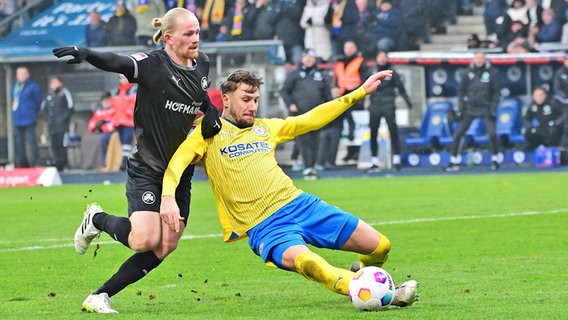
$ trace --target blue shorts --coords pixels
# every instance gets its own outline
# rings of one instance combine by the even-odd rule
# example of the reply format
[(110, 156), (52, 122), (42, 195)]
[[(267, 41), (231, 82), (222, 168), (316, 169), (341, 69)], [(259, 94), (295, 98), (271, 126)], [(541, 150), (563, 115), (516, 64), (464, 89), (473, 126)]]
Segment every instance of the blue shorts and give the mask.
[(353, 215), (327, 203), (315, 196), (306, 193), (302, 194), (259, 224), (247, 232), (250, 248), (266, 262), (271, 262), (283, 270), (282, 257), (285, 250), (294, 245), (305, 245), (309, 244), (319, 248), (340, 249), (352, 234), (358, 225), (359, 219)]

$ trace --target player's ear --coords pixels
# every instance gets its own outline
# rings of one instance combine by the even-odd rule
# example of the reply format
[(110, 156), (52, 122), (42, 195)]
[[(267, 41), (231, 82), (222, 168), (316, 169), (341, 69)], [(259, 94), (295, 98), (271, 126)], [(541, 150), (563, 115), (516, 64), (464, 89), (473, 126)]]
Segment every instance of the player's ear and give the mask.
[(167, 33), (166, 33), (164, 34), (163, 35), (163, 39), (165, 43), (169, 43), (169, 40), (170, 42), (172, 37), (171, 34)]
[(226, 109), (228, 107), (229, 103), (229, 98), (227, 94), (223, 94), (222, 97), (223, 105), (223, 109)]

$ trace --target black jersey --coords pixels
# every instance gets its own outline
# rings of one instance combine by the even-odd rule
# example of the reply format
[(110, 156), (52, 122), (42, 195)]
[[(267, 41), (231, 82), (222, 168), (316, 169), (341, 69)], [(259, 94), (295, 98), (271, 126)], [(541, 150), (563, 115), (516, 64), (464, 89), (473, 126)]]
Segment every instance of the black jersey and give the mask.
[(134, 75), (128, 80), (134, 83), (138, 83), (138, 88), (134, 116), (136, 144), (129, 159), (130, 166), (151, 171), (161, 176), (165, 170), (171, 157), (186, 137), (191, 128), (199, 109), (208, 99), (207, 90), (210, 82), (208, 76), (210, 64), (209, 59), (206, 54), (200, 52), (192, 67), (186, 67), (179, 65), (172, 61), (164, 50), (156, 50), (149, 53), (138, 53), (131, 56), (135, 63)]

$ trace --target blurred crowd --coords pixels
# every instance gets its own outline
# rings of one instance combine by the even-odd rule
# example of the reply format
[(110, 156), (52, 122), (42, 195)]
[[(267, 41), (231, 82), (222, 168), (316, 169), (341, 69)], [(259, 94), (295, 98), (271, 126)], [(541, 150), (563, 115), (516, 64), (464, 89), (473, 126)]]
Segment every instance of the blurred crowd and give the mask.
[[(319, 61), (327, 62), (340, 56), (345, 40), (355, 40), (365, 58), (372, 58), (377, 51), (408, 51), (419, 50), (422, 43), (432, 43), (432, 34), (447, 34), (448, 26), (457, 24), (458, 15), (474, 15), (474, 7), (482, 7), (486, 34), (473, 33), (464, 42), (468, 48), (494, 48), (506, 53), (518, 53), (535, 51), (544, 43), (557, 43), (568, 44), (567, 5), (565, 0), (335, 0), (118, 0), (113, 16), (107, 21), (102, 20), (100, 13), (94, 11), (89, 14), (89, 23), (85, 36), (85, 44), (92, 47), (103, 46), (153, 45), (151, 38), (154, 32), (151, 22), (154, 17), (159, 17), (172, 7), (182, 6), (194, 12), (200, 20), (203, 31), (201, 41), (209, 42), (280, 39), (284, 45), (286, 62), (298, 65), (303, 48), (314, 48)], [(26, 0), (0, 0), (0, 20), (9, 17), (26, 4)], [(38, 7), (32, 12), (27, 12), (28, 16), (39, 12)], [(0, 32), (5, 34), (10, 29), (5, 26)]]
[(560, 43), (568, 46), (567, 4), (565, 0), (490, 0), (485, 4), (484, 13), (484, 20), (486, 31), (486, 38), (481, 40), (478, 35), (472, 35), (468, 40), (468, 46), (473, 48), (480, 47), (499, 48), (504, 53), (524, 53), (538, 51), (539, 46), (548, 43)]
[[(367, 61), (377, 68), (393, 68), (388, 62), (388, 52), (418, 50), (421, 44), (430, 42), (433, 34), (447, 34), (449, 25), (456, 24), (459, 15), (472, 15), (475, 7), (483, 7), (486, 35), (472, 34), (467, 40), (467, 48), (494, 48), (510, 53), (531, 52), (544, 43), (568, 43), (567, 6), (565, 0), (376, 0), (240, 0), (118, 0), (114, 13), (106, 22), (96, 10), (89, 13), (89, 23), (85, 28), (85, 46), (90, 47), (143, 45), (155, 48), (152, 38), (155, 31), (150, 25), (153, 17), (161, 17), (172, 7), (183, 6), (193, 11), (201, 21), (201, 42), (245, 41), (279, 39), (283, 44), (286, 63), (297, 67), (287, 76), (286, 84), (280, 93), (291, 114), (307, 112), (297, 105), (313, 106), (356, 88), (373, 70), (367, 70)], [(566, 95), (560, 89), (568, 71), (568, 62), (557, 74), (553, 92), (544, 92), (548, 99), (538, 99), (538, 88), (532, 115), (539, 121), (526, 117), (527, 141), (530, 147), (559, 144), (557, 139), (552, 142), (546, 139), (565, 135), (564, 144), (568, 143), (568, 130), (565, 126)], [(111, 133), (119, 133), (117, 165), (123, 169), (126, 159), (132, 148), (132, 123), (116, 122), (116, 107), (110, 108), (110, 100), (115, 106), (121, 97), (127, 100), (134, 95), (126, 87), (101, 97), (100, 115), (97, 110), (91, 120), (90, 131), (101, 135), (102, 163), (105, 167), (111, 162), (106, 155)], [(299, 142), (296, 158), (301, 154), (306, 176), (312, 179), (316, 171), (334, 168), (338, 141), (343, 128), (343, 118), (317, 132), (318, 138), (309, 139), (322, 142), (308, 144), (305, 140), (302, 151)], [(27, 77), (14, 86), (14, 113), (32, 109), (34, 115), (30, 123), (22, 123), (18, 141), (20, 161), (19, 165), (27, 167), (24, 143), (37, 144), (29, 132), (35, 129), (35, 115), (40, 108), (41, 92), (33, 104), (20, 97), (24, 91), (35, 88)], [(397, 137), (394, 100), (396, 95), (402, 95), (410, 110), (411, 102), (403, 86), (394, 79), (387, 93), (381, 92), (389, 101), (373, 101), (371, 105), (391, 106), (387, 109), (377, 109), (373, 114), (373, 138), (376, 136), (381, 116), (389, 125), (390, 136)], [(44, 104), (54, 110), (72, 109), (72, 103), (58, 78), (54, 76), (54, 88)], [(6, 17), (24, 3), (18, 0), (0, 0), (0, 15)], [(543, 123), (559, 129), (553, 134), (543, 134), (533, 123)], [(317, 62), (335, 62), (333, 74), (317, 68)], [(343, 161), (348, 162), (358, 158), (358, 146), (352, 146)], [(394, 145), (392, 164), (400, 170), (400, 149)], [(372, 146), (372, 169), (380, 167), (377, 146)], [(344, 117), (348, 124), (349, 140), (353, 140), (354, 124), (348, 112)], [(304, 93), (309, 92), (322, 92), (317, 100), (306, 102), (297, 97), (317, 98)], [(548, 115), (552, 109), (562, 109), (559, 119), (549, 120)], [(54, 130), (50, 140), (62, 141), (65, 134)], [(56, 161), (60, 170), (67, 166), (67, 160), (62, 158)], [(38, 161), (37, 147), (33, 147), (32, 166)], [(63, 148), (68, 144), (62, 142), (60, 149), (53, 150), (54, 154), (64, 153)], [(65, 128), (69, 125), (52, 125)]]

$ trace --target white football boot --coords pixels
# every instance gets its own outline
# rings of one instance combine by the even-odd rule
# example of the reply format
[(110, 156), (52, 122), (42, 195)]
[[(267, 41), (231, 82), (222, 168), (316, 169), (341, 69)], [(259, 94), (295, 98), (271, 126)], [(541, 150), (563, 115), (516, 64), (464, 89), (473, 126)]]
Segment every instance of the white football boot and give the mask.
[(90, 294), (84, 301), (82, 305), (82, 310), (86, 312), (103, 313), (119, 313), (115, 310), (110, 307), (111, 300), (107, 293), (101, 293), (99, 294)]
[(82, 222), (78, 228), (74, 236), (74, 243), (76, 251), (80, 254), (84, 254), (87, 250), (92, 240), (96, 237), (100, 235), (101, 231), (97, 229), (94, 225), (92, 220), (94, 215), (99, 212), (103, 212), (103, 209), (97, 203), (93, 203), (88, 205)]
[(418, 283), (414, 280), (410, 280), (403, 283), (395, 288), (395, 295), (392, 303), (390, 304), (400, 307), (406, 307), (412, 305), (416, 301), (417, 301), (419, 297), (417, 291)]

